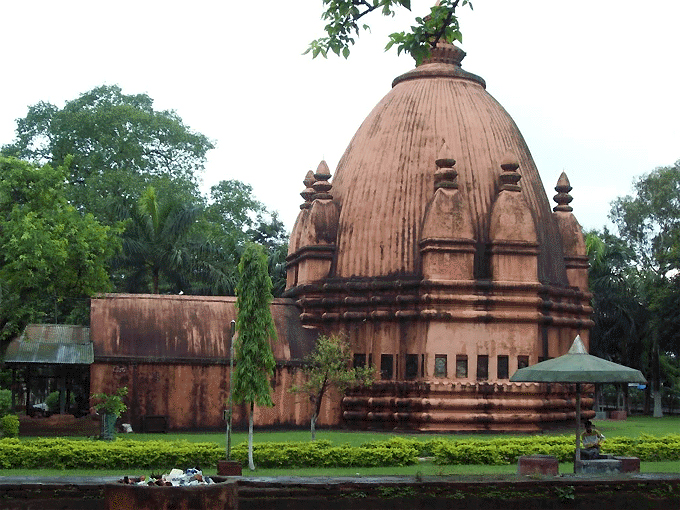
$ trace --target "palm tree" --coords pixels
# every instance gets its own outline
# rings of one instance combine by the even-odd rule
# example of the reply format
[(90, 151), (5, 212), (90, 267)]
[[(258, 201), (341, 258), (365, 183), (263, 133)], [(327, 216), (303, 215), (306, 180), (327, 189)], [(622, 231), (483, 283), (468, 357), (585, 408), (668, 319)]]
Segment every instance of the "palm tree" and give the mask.
[(128, 269), (123, 286), (129, 293), (149, 289), (149, 279), (152, 293), (159, 294), (161, 286), (162, 275), (173, 292), (182, 291), (189, 286), (194, 252), (191, 246), (190, 231), (202, 211), (199, 207), (183, 203), (171, 197), (164, 201), (159, 201), (154, 187), (148, 187), (145, 191), (132, 211), (123, 238), (123, 256), (120, 265)]

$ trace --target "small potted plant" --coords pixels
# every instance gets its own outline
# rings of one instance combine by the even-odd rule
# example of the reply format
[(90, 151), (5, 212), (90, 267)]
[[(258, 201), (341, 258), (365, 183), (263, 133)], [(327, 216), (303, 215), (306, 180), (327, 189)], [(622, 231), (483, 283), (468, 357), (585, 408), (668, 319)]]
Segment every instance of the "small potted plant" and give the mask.
[(115, 424), (118, 418), (126, 411), (127, 407), (122, 398), (128, 394), (128, 387), (122, 387), (112, 394), (104, 393), (93, 394), (91, 398), (94, 402), (94, 407), (102, 416), (102, 428), (101, 437), (105, 440), (112, 440), (115, 434)]

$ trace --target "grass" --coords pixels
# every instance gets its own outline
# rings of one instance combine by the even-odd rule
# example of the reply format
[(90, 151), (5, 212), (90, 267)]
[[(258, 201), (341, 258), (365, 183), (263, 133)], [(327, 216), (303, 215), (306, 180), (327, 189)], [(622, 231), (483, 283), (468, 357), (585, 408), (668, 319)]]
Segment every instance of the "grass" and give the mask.
[[(479, 465), (435, 465), (428, 461), (414, 466), (382, 468), (341, 468), (329, 469), (309, 468), (277, 469), (256, 469), (253, 473), (244, 468), (243, 476), (338, 476), (423, 475), (506, 475), (516, 473), (516, 465), (495, 466)], [(595, 421), (594, 425), (607, 437), (637, 437), (642, 433), (657, 436), (680, 433), (680, 417), (653, 418), (646, 416), (635, 416), (623, 421)], [(317, 430), (317, 439), (324, 439), (336, 444), (359, 445), (366, 442), (387, 439), (397, 436), (408, 437), (425, 441), (433, 437), (443, 437), (451, 440), (468, 438), (489, 439), (511, 436), (510, 434), (420, 434), (327, 430)], [(0, 470), (0, 476), (117, 476), (146, 474), (144, 470), (57, 470), (50, 469), (33, 470)], [(224, 447), (226, 443), (225, 432), (197, 433), (137, 434), (125, 435), (126, 439), (142, 441), (153, 440), (186, 440), (192, 442), (215, 442)], [(308, 430), (255, 431), (254, 442), (310, 441), (310, 434)], [(641, 462), (641, 473), (680, 473), (680, 461)], [(247, 441), (247, 432), (237, 431), (232, 436), (232, 446)], [(575, 435), (574, 429), (564, 429), (543, 433), (547, 435)], [(560, 464), (560, 473), (573, 473), (573, 464)], [(207, 475), (216, 474), (214, 467), (203, 470)], [(518, 434), (512, 436), (526, 437)]]

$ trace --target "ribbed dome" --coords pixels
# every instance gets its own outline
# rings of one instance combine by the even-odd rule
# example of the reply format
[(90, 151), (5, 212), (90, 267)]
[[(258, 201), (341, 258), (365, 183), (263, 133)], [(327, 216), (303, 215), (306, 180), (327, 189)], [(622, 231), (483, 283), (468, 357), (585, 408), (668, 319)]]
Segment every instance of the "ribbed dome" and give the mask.
[[(440, 44), (429, 61), (394, 80), (392, 89), (367, 117), (351, 141), (338, 165), (333, 181), (334, 200), (341, 205), (333, 277), (376, 277), (400, 274), (420, 274), (420, 257), (418, 244), (424, 214), (434, 192), (435, 160), (439, 157), (455, 158), (460, 192), (466, 197), (472, 214), (478, 247), (477, 277), (486, 277), (484, 254), (488, 240), (491, 209), (497, 194), (502, 158), (509, 152), (514, 153), (519, 163), (522, 193), (529, 204), (536, 223), (539, 246), (539, 279), (544, 283), (563, 285), (567, 282), (560, 237), (552, 218), (550, 206), (539, 175), (526, 143), (511, 117), (486, 90), (482, 79), (461, 69), (459, 65), (464, 53), (453, 46)], [(439, 154), (443, 144), (448, 147), (450, 154)]]

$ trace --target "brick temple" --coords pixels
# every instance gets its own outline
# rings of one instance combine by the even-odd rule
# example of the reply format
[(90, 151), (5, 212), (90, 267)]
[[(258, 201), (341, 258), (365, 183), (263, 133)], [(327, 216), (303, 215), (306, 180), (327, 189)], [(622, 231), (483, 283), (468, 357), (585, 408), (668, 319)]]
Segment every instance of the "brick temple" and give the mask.
[(370, 113), (351, 140), (333, 176), (324, 161), (304, 178), (303, 204), (290, 238), (286, 296), (295, 299), (301, 310), (301, 323), (325, 333), (343, 333), (351, 341), (355, 365), (374, 364), (381, 379), (370, 390), (356, 391), (341, 399), (341, 421), (349, 427), (427, 430), (535, 430), (574, 420), (575, 404), (566, 387), (508, 383), (508, 378), (518, 368), (566, 353), (577, 333), (587, 342), (591, 323), (587, 275), (588, 263), (582, 230), (572, 211), (569, 181), (564, 173), (559, 176), (552, 209), (532, 156), (517, 126), (500, 104), (487, 92), (484, 79), (460, 68), (465, 52), (450, 44), (439, 43), (423, 64), (393, 80), (392, 89)]

